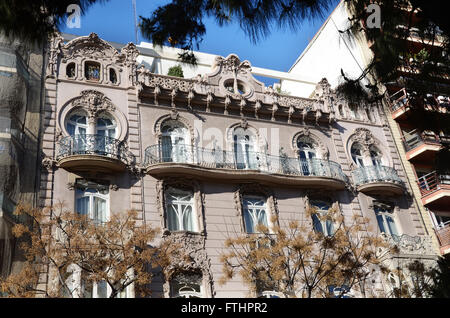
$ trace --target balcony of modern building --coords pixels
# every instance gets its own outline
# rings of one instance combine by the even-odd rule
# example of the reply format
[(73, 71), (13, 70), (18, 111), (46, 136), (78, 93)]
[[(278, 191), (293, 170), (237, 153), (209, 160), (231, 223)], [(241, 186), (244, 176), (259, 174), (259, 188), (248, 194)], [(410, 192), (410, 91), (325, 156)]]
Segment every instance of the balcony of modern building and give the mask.
[(57, 166), (70, 171), (92, 171), (107, 172), (111, 173), (124, 171), (129, 163), (131, 159), (130, 153), (125, 146), (120, 140), (107, 136), (95, 134), (82, 134), (78, 135), (73, 135), (61, 138), (58, 143), (59, 145), (59, 151), (57, 157)]
[(450, 114), (450, 98), (444, 95), (428, 94), (420, 103), (412, 101), (414, 93), (408, 92), (406, 88), (401, 88), (389, 96), (389, 105), (391, 113), (392, 118), (400, 122), (407, 120), (412, 111), (416, 107), (420, 107), (420, 109), (426, 111), (428, 114), (435, 113), (438, 115), (445, 114)]
[(327, 188), (332, 189), (345, 189), (348, 179), (337, 162), (321, 159), (308, 159), (292, 158), (285, 156), (276, 156), (263, 153), (248, 151), (231, 151), (203, 148), (184, 144), (174, 145), (164, 145), (158, 144), (147, 147), (145, 151), (145, 167), (148, 174), (155, 176), (163, 176), (177, 174), (230, 182), (239, 181), (258, 181), (272, 184)]
[(445, 211), (450, 211), (450, 173), (442, 173), (435, 171), (431, 172), (418, 178), (417, 182), (421, 193), (421, 199), (424, 206), (432, 210)]
[(440, 221), (435, 225), (434, 230), (440, 246), (440, 251), (442, 255), (444, 255), (450, 253), (450, 217), (446, 216), (448, 217), (437, 216), (436, 218)]
[(375, 165), (371, 166), (366, 166), (360, 167), (352, 171), (352, 175), (354, 183), (358, 191), (372, 195), (382, 194), (387, 195), (398, 195), (403, 193), (405, 188), (404, 183), (397, 174), (396, 170), (390, 167), (379, 165)]
[(404, 132), (403, 137), (403, 143), (405, 148), (406, 154), (406, 159), (412, 162), (423, 162), (427, 163), (434, 162), (435, 158), (439, 151), (443, 149), (443, 145), (450, 139), (448, 135), (444, 134), (438, 135), (432, 131), (428, 130), (422, 131), (422, 132), (417, 129), (415, 129), (409, 132)]

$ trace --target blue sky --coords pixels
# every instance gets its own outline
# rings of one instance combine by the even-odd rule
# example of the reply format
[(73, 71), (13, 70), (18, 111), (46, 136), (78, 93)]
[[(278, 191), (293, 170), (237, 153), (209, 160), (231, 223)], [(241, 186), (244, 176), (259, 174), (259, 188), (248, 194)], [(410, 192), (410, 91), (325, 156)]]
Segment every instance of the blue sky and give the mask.
[[(335, 4), (323, 16), (312, 21), (304, 21), (297, 32), (287, 29), (279, 29), (275, 27), (268, 38), (260, 40), (257, 44), (253, 44), (240, 28), (238, 24), (233, 24), (222, 27), (217, 26), (211, 18), (205, 21), (207, 32), (203, 40), (200, 44), (199, 51), (224, 56), (233, 53), (237, 54), (241, 60), (249, 60), (253, 66), (271, 69), (279, 71), (288, 71), (293, 64), (337, 4), (340, 0), (335, 0)], [(77, 35), (87, 35), (93, 31), (106, 40), (122, 43), (135, 42), (132, 0), (109, 0), (109, 3), (93, 5), (81, 19), (81, 28), (64, 28), (60, 31)], [(148, 18), (153, 11), (159, 6), (169, 2), (160, 0), (136, 0), (137, 14)], [(139, 41), (150, 41), (139, 34)]]

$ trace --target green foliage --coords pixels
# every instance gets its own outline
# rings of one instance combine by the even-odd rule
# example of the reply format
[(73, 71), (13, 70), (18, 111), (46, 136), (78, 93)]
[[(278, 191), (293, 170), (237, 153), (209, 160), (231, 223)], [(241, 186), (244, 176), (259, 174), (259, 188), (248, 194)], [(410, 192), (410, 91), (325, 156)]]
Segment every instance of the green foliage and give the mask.
[(172, 76), (184, 78), (184, 76), (182, 68), (180, 65), (175, 65), (177, 66), (170, 67), (167, 75)]
[(89, 7), (95, 3), (104, 2), (109, 0), (42, 0), (38, 1), (20, 0), (2, 0), (0, 3), (0, 29), (6, 36), (15, 37), (32, 42), (40, 43), (56, 30), (60, 29), (61, 25), (66, 22), (67, 16), (67, 7), (71, 4), (75, 4), (79, 6), (83, 15)]

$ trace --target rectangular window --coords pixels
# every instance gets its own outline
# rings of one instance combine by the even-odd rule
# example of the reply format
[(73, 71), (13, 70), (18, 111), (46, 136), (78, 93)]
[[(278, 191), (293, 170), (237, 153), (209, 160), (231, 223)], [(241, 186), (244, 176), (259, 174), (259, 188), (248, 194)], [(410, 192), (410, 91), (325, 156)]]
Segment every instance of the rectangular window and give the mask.
[(245, 196), (242, 203), (243, 211), (244, 222), (245, 228), (247, 233), (256, 233), (259, 232), (257, 228), (259, 224), (266, 226), (264, 227), (269, 227), (268, 217), (267, 212), (266, 199), (259, 197), (253, 197)]
[(78, 214), (87, 216), (96, 223), (101, 224), (107, 222), (109, 215), (109, 191), (108, 186), (93, 183), (89, 181), (87, 187), (81, 186), (77, 186), (76, 191), (75, 210)]
[(376, 215), (378, 226), (380, 230), (380, 232), (390, 235), (394, 236), (398, 236), (398, 233), (396, 225), (393, 216), (393, 208), (387, 205), (383, 204), (375, 204), (374, 207), (374, 211)]
[(194, 195), (192, 191), (189, 191), (168, 187), (165, 193), (166, 223), (168, 230), (173, 231), (187, 231), (198, 232), (198, 227), (196, 219), (196, 215), (194, 207)]

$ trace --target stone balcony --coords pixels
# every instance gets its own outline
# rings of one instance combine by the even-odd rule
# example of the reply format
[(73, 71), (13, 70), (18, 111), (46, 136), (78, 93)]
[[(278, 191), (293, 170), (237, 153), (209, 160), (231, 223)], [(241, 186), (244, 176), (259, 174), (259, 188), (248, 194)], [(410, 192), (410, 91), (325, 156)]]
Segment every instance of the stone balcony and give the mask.
[(304, 160), (255, 152), (247, 152), (239, 156), (232, 151), (209, 149), (187, 145), (165, 146), (158, 145), (149, 146), (145, 151), (145, 161), (144, 166), (148, 174), (156, 176), (179, 174), (223, 181), (258, 181), (275, 184), (303, 186), (308, 187), (322, 187), (332, 189), (344, 189), (349, 180), (343, 172), (340, 165), (332, 161), (319, 159), (312, 159)]
[(399, 177), (397, 173), (393, 168), (384, 166), (367, 166), (365, 167), (361, 167), (353, 171), (352, 174), (355, 186), (356, 186), (357, 190), (367, 194), (383, 194), (398, 195), (403, 193), (404, 189), (404, 183)]
[(111, 172), (117, 172), (124, 171), (132, 159), (128, 151), (123, 143), (117, 139), (101, 135), (85, 134), (87, 135), (79, 135), (64, 137), (59, 142), (59, 151), (57, 157), (57, 166), (70, 171), (88, 171)]

